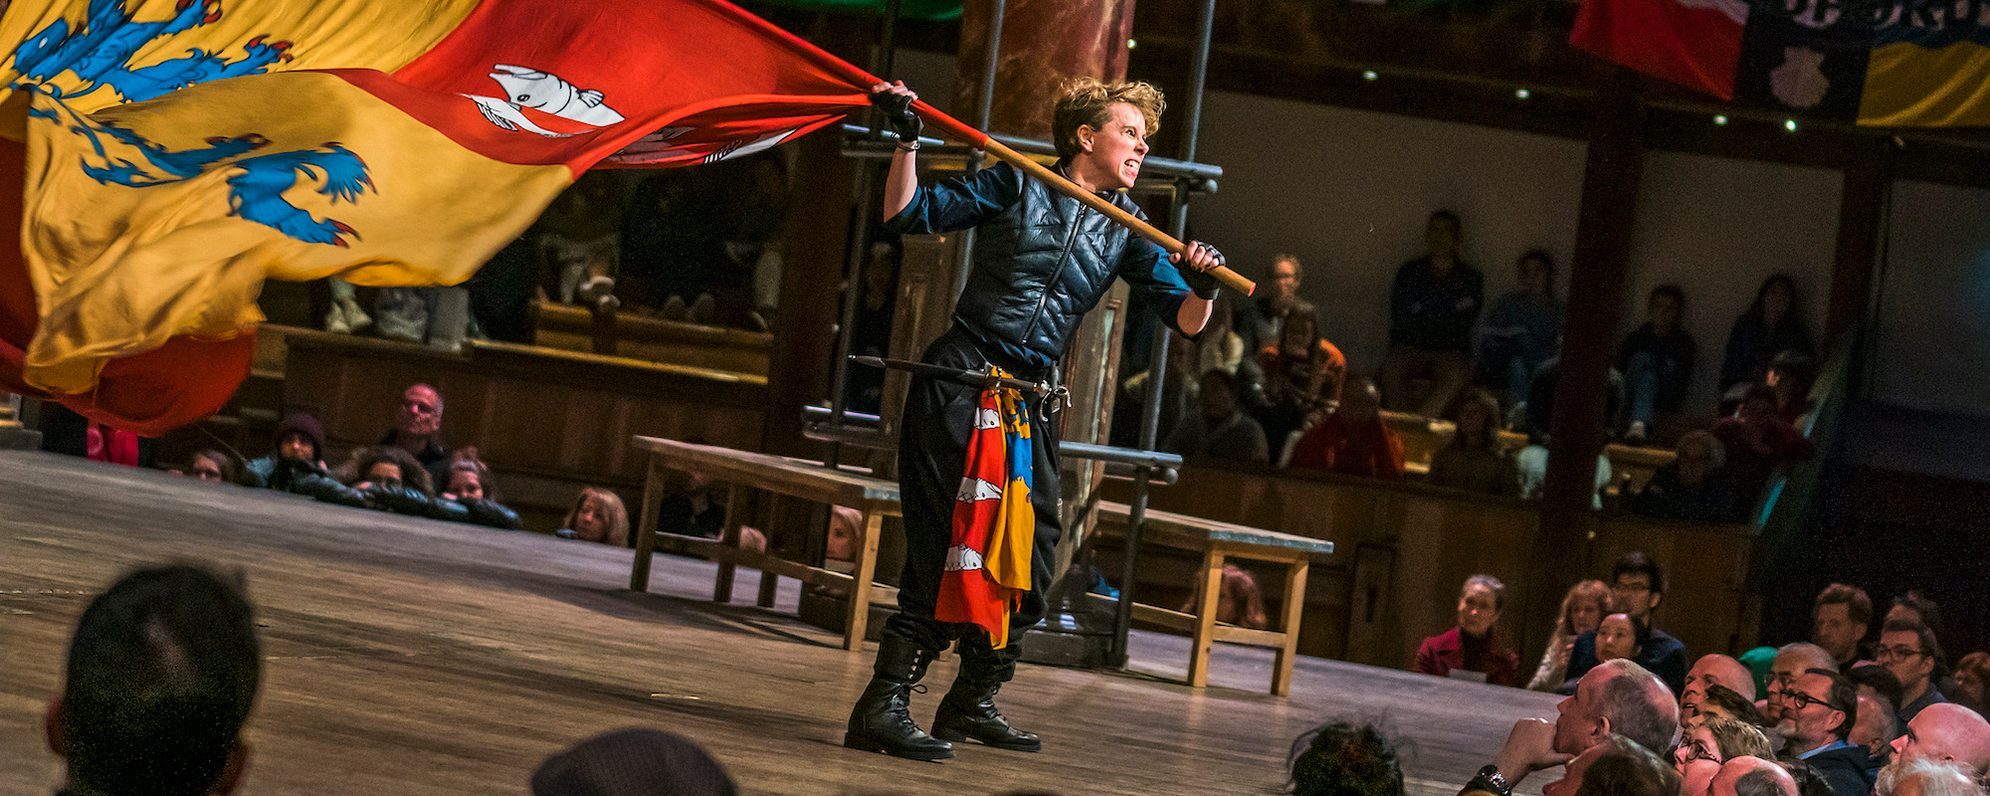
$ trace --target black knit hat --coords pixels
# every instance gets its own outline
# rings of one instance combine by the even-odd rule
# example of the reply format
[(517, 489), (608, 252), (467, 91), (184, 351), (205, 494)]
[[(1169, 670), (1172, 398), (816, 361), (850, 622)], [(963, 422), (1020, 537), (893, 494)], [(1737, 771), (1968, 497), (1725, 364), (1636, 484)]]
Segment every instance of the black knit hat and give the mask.
[(286, 415), (277, 427), (276, 438), (279, 444), (290, 435), (294, 433), (303, 436), (313, 445), (313, 458), (323, 458), (324, 452), (325, 432), (320, 421), (312, 415), (300, 412)]
[(595, 736), (547, 759), (532, 776), (531, 789), (534, 796), (646, 796), (650, 794), (675, 794), (683, 796), (735, 796), (736, 788), (720, 764), (694, 742), (661, 730), (630, 728)]

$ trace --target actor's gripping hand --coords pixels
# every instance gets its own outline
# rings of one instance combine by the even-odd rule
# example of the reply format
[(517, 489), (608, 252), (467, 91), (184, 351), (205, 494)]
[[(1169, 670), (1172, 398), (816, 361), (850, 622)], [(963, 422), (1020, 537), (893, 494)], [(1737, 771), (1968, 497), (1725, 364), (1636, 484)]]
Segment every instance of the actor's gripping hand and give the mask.
[(918, 99), (916, 92), (911, 91), (901, 80), (890, 83), (879, 83), (871, 87), (870, 98), (872, 105), (881, 112), (890, 130), (904, 143), (915, 143), (923, 130), (923, 122), (910, 106)]
[(1215, 268), (1226, 264), (1226, 257), (1212, 245), (1197, 241), (1190, 241), (1186, 248), (1186, 259), (1183, 252), (1172, 253), (1168, 259), (1178, 265), (1185, 281), (1198, 297), (1213, 301), (1217, 296), (1220, 283), (1211, 272)]

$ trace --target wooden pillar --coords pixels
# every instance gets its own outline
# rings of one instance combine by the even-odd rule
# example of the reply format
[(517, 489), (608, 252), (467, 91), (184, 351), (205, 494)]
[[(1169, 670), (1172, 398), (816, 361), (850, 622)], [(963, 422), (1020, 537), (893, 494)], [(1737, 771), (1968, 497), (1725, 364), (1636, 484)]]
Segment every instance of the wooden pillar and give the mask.
[[(1124, 79), (1129, 53), (1126, 44), (1132, 32), (1133, 0), (1005, 0), (1001, 28), (1001, 41), (989, 131), (1042, 139), (1050, 137), (1053, 98), (1058, 85), (1066, 78), (1083, 75), (1108, 80)], [(979, 108), (993, 5), (990, 0), (969, 0), (964, 4), (955, 108)]]
[(1531, 592), (1529, 617), (1547, 617), (1567, 585), (1585, 574), (1597, 459), (1605, 443), (1608, 375), (1626, 305), (1629, 244), (1641, 167), (1644, 112), (1628, 74), (1619, 68), (1598, 92), (1585, 167), (1570, 284), (1554, 410), (1536, 553), (1538, 580)]
[(810, 447), (803, 435), (802, 406), (828, 399), (839, 307), (832, 288), (844, 279), (859, 163), (840, 154), (840, 136), (827, 132), (802, 138), (796, 145), (796, 174), (802, 175), (787, 219), (778, 313), (774, 324), (768, 387), (769, 404), (764, 446), (769, 452), (793, 455), (804, 454)]
[(1889, 136), (1874, 136), (1860, 142), (1853, 159), (1844, 169), (1837, 240), (1825, 327), (1825, 341), (1832, 341), (1864, 320), (1869, 307), (1876, 261), (1884, 241), (1886, 213), (1894, 174), (1896, 148)]

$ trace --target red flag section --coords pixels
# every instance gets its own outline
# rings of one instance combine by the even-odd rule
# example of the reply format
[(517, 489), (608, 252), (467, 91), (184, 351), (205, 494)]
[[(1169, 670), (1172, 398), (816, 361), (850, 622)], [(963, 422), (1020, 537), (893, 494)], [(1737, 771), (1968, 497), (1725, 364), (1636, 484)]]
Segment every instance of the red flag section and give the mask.
[(1745, 0), (1582, 0), (1570, 40), (1572, 45), (1603, 59), (1724, 99), (1733, 100), (1748, 10)]

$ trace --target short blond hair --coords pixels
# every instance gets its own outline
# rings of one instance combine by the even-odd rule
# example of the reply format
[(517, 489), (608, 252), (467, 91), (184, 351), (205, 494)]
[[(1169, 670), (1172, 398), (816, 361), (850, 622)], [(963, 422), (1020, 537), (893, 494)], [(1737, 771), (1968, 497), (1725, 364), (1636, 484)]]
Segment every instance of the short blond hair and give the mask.
[(1073, 157), (1081, 151), (1076, 130), (1083, 125), (1101, 129), (1110, 119), (1110, 106), (1116, 103), (1126, 103), (1142, 113), (1146, 123), (1145, 136), (1151, 137), (1157, 133), (1166, 104), (1163, 94), (1157, 87), (1142, 81), (1119, 81), (1108, 83), (1089, 77), (1078, 77), (1067, 80), (1061, 85), (1054, 112), (1052, 129), (1053, 141), (1059, 156), (1066, 159)]

